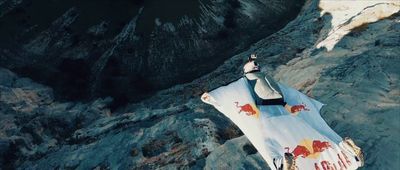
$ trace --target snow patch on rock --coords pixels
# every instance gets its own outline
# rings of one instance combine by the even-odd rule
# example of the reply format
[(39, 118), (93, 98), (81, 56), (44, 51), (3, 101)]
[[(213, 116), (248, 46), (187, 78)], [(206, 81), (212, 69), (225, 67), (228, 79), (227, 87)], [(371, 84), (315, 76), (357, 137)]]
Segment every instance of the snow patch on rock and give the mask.
[(400, 1), (386, 0), (376, 0), (354, 1), (345, 0), (341, 1), (321, 0), (319, 6), (322, 10), (321, 12), (321, 16), (328, 13), (332, 16), (331, 25), (332, 27), (329, 32), (327, 37), (323, 40), (317, 44), (317, 48), (325, 47), (330, 52), (334, 47), (346, 34), (350, 33), (352, 29), (359, 27), (365, 24), (371, 23), (390, 16), (400, 10)]

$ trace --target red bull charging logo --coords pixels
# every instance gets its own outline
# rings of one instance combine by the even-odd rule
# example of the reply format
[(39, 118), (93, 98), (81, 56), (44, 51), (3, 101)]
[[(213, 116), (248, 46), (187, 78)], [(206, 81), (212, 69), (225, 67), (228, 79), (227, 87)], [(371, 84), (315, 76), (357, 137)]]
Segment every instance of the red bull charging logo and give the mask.
[[(326, 141), (325, 141), (305, 139), (301, 141), (299, 145), (297, 145), (290, 153), (290, 148), (286, 147), (288, 153), (289, 153), (293, 154), (293, 156), (295, 160), (299, 158), (300, 157), (304, 158), (317, 159), (320, 157), (320, 154), (332, 147), (330, 143)], [(339, 161), (337, 162), (330, 162), (326, 160), (323, 160), (319, 162), (315, 162), (314, 164), (315, 170), (332, 170), (347, 169), (351, 164), (351, 162), (344, 152), (340, 152), (342, 153), (337, 153), (337, 156)]]
[(238, 112), (239, 114), (243, 112), (247, 114), (246, 115), (250, 116), (254, 116), (258, 118), (259, 116), (260, 111), (258, 109), (254, 104), (249, 104), (239, 105), (239, 102), (234, 102), (236, 107), (239, 108), (239, 112)]
[[(321, 153), (332, 146), (330, 144), (329, 142), (322, 142), (319, 140), (314, 140), (304, 139), (304, 140), (300, 142), (300, 144), (295, 147), (291, 153), (292, 153), (295, 159), (296, 159), (301, 156), (303, 158), (308, 158), (315, 159), (319, 157), (320, 153)], [(285, 147), (288, 151), (289, 153), (289, 147)]]

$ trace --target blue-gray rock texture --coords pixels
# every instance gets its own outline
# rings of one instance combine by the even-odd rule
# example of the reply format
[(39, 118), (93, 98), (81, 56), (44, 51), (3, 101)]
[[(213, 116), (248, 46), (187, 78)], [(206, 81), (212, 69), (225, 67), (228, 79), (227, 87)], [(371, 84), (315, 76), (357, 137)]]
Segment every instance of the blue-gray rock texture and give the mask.
[(248, 47), (253, 43), (281, 29), (298, 14), (305, 0), (285, 0), (281, 1), (261, 0), (197, 0), (193, 1), (179, 0), (164, 1), (160, 0), (119, 0), (114, 2), (107, 0), (93, 1), (77, 1), (65, 2), (50, 0), (35, 1), (29, 0), (0, 0), (0, 66), (10, 69), (21, 75), (29, 77), (53, 88), (57, 99), (77, 99), (84, 100), (107, 96), (112, 96), (117, 103), (124, 104), (129, 101), (137, 101), (151, 95), (158, 90), (167, 88), (179, 83), (189, 82), (213, 70), (226, 59)]
[[(263, 71), (273, 76), (276, 80), (296, 88), (308, 95), (326, 104), (320, 114), (339, 135), (352, 137), (365, 152), (366, 162), (364, 169), (397, 169), (400, 165), (400, 114), (400, 70), (398, 66), (400, 62), (400, 15), (397, 13), (373, 23), (365, 24), (354, 29), (340, 40), (331, 51), (316, 48), (317, 44), (327, 36), (332, 18), (330, 14), (320, 15), (317, 0), (310, 0), (305, 3), (297, 17), (277, 32), (264, 37), (245, 50), (227, 59), (218, 67), (188, 83), (176, 85), (172, 87), (155, 93), (149, 97), (140, 101), (111, 109), (113, 98), (106, 96), (85, 101), (59, 100), (54, 89), (49, 85), (38, 83), (17, 70), (12, 70), (18, 66), (32, 62), (39, 54), (49, 53), (56, 48), (62, 50), (69, 40), (64, 32), (57, 32), (60, 26), (72, 23), (77, 14), (74, 9), (70, 9), (52, 24), (49, 29), (27, 43), (20, 46), (20, 50), (1, 49), (0, 62), (9, 61), (11, 66), (0, 68), (0, 169), (269, 169), (260, 155), (237, 127), (225, 117), (212, 107), (201, 102), (199, 98), (203, 92), (223, 85), (240, 77), (243, 64), (247, 57), (254, 52), (258, 54)], [(137, 36), (129, 32), (138, 18), (134, 17), (117, 36), (111, 38), (111, 44), (98, 48), (100, 58), (92, 61), (100, 62), (91, 66), (91, 71), (98, 69), (98, 64), (119, 52), (127, 40), (136, 41)], [(85, 55), (79, 48), (87, 49), (82, 43), (91, 43), (91, 41), (84, 41), (60, 54), (80, 58), (91, 56), (91, 52)], [(175, 24), (166, 24), (161, 18), (154, 23), (157, 27), (153, 34), (159, 29), (170, 30), (179, 29)], [(2, 0), (0, 5), (8, 4), (7, 10), (1, 10), (0, 17), (6, 15), (15, 6), (24, 1), (8, 1)], [(109, 22), (102, 22), (88, 30), (92, 34), (103, 34)], [(30, 56), (30, 60), (16, 57), (12, 62), (8, 57), (16, 54)], [(38, 57), (36, 62), (46, 62), (43, 58)], [(245, 11), (244, 2), (240, 8)], [(70, 55), (65, 53), (73, 53), (82, 55)], [(144, 13), (146, 9), (138, 9)], [(211, 1), (216, 3), (225, 1)]]

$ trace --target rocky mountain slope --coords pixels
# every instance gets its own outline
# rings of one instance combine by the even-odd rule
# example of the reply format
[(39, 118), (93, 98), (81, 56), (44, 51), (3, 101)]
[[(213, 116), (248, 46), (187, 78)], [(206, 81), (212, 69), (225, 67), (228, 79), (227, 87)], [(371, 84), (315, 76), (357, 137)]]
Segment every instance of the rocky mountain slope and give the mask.
[[(112, 98), (103, 98), (84, 103), (60, 101), (54, 98), (54, 93), (51, 88), (34, 82), (30, 79), (19, 76), (6, 69), (0, 69), (0, 152), (2, 169), (11, 169), (140, 169), (268, 169), (267, 165), (242, 133), (225, 117), (216, 110), (200, 101), (199, 95), (204, 92), (241, 77), (241, 68), (247, 56), (255, 51), (260, 57), (260, 64), (264, 66), (262, 71), (274, 76), (276, 80), (294, 87), (327, 105), (322, 109), (321, 114), (332, 128), (342, 136), (350, 136), (365, 150), (366, 162), (365, 169), (395, 169), (399, 167), (400, 151), (400, 116), (398, 112), (400, 105), (399, 77), (400, 51), (400, 5), (391, 1), (384, 1), (368, 5), (338, 21), (337, 14), (325, 8), (316, 0), (308, 0), (298, 16), (281, 30), (253, 44), (249, 49), (230, 58), (213, 71), (191, 82), (166, 89), (143, 101), (118, 108), (112, 111), (109, 108)], [(345, 34), (341, 31), (334, 31), (343, 28), (349, 31)], [(377, 20), (365, 20), (366, 15)], [(325, 42), (331, 42), (324, 46), (320, 46)]]
[(94, 99), (98, 97), (113, 96), (117, 105), (122, 105), (129, 101), (137, 101), (152, 94), (156, 91), (181, 83), (188, 82), (214, 69), (226, 59), (248, 47), (253, 43), (279, 30), (297, 15), (304, 1), (300, 0), (286, 0), (282, 1), (270, 0), (197, 0), (193, 1), (179, 0), (164, 1), (160, 0), (125, 0), (111, 1), (107, 0), (91, 1), (81, 1), (75, 0), (66, 2), (55, 0), (34, 1), (30, 0), (0, 0), (0, 66), (7, 68), (21, 75), (29, 77), (53, 88), (56, 99)]

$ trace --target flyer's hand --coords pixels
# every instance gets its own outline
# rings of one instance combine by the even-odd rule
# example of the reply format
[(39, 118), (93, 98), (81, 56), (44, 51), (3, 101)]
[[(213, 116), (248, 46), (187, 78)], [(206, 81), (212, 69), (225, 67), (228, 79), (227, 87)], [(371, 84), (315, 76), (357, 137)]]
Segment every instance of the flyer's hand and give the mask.
[(209, 93), (205, 92), (201, 97), (201, 100), (206, 103), (209, 104), (216, 106), (220, 106), (217, 102)]
[(206, 91), (201, 97), (202, 100), (205, 101), (209, 101), (210, 97), (208, 93)]

